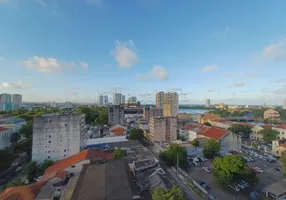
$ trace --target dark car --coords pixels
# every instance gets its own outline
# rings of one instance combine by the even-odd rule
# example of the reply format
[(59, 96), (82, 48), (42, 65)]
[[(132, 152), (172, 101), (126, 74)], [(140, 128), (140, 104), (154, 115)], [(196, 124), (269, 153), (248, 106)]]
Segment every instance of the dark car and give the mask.
[(206, 190), (211, 190), (210, 186), (209, 186), (203, 181), (199, 183), (201, 184), (200, 185)]

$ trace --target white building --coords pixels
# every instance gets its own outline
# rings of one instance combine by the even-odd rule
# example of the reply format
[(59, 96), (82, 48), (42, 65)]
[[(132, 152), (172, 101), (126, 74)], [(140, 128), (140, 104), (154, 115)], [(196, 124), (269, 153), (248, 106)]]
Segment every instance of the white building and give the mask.
[(209, 108), (211, 106), (210, 101), (210, 99), (206, 99), (205, 102), (206, 109), (207, 108)]
[(121, 104), (125, 104), (125, 99), (126, 101), (125, 95), (122, 95), (121, 100)]
[(106, 94), (104, 97), (104, 105), (107, 105), (108, 103), (108, 96)]
[(22, 95), (18, 94), (12, 94), (11, 100), (13, 104), (16, 104), (21, 105), (22, 103)]
[(34, 118), (33, 131), (32, 159), (41, 162), (46, 159), (50, 159), (54, 161), (60, 160), (75, 154), (79, 152), (83, 146), (85, 118), (85, 114), (74, 114), (72, 115), (45, 115)]
[(104, 104), (104, 96), (103, 95), (99, 95), (98, 98), (97, 102), (99, 106), (103, 106)]
[(122, 94), (120, 93), (114, 93), (113, 96), (113, 105), (120, 105), (121, 103), (122, 98)]
[(110, 106), (108, 109), (108, 124), (114, 125), (117, 124), (122, 124), (120, 125), (124, 124), (124, 107), (123, 107), (119, 105), (113, 105), (115, 106)]
[(271, 128), (274, 130), (278, 131), (279, 133), (279, 135), (277, 137), (278, 141), (280, 139), (286, 139), (286, 125), (276, 125), (278, 126)]

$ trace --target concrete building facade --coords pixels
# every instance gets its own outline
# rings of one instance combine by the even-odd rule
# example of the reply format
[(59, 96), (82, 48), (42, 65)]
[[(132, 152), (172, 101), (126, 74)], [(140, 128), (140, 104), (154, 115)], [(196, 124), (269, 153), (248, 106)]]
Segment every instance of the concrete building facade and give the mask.
[(149, 122), (150, 118), (153, 117), (163, 116), (163, 109), (159, 109), (155, 107), (151, 107), (151, 106), (149, 107), (144, 107), (143, 110), (143, 119), (148, 122)]
[(123, 125), (124, 123), (124, 107), (119, 105), (113, 105), (115, 106), (110, 106), (108, 109), (108, 124), (113, 125), (119, 124)]
[(156, 94), (156, 107), (159, 109), (163, 109), (163, 116), (177, 116), (178, 114), (179, 104), (179, 100), (178, 93), (174, 92), (170, 92), (166, 93), (162, 92), (160, 92)]
[(42, 162), (46, 159), (50, 159), (54, 161), (60, 160), (80, 152), (84, 145), (84, 136), (85, 114), (72, 114), (70, 115), (45, 115), (34, 118), (33, 131), (32, 159), (37, 161)]
[(108, 103), (108, 96), (106, 94), (104, 97), (104, 105), (107, 105)]
[(149, 123), (149, 128), (150, 130), (149, 137), (152, 142), (158, 142), (170, 140), (176, 140), (177, 136), (177, 118), (175, 117), (151, 117)]
[(122, 100), (122, 94), (120, 93), (114, 93), (113, 96), (113, 105), (120, 105)]
[(121, 104), (125, 104), (126, 100), (126, 99), (125, 95), (122, 95), (121, 100)]
[(103, 106), (104, 104), (104, 99), (103, 95), (99, 95), (98, 98), (98, 100), (97, 101), (99, 106)]
[(12, 104), (16, 104), (21, 105), (22, 103), (22, 95), (18, 94), (12, 94), (11, 99)]
[(207, 99), (206, 98), (205, 103), (206, 108), (210, 108), (211, 105), (210, 100), (211, 99)]

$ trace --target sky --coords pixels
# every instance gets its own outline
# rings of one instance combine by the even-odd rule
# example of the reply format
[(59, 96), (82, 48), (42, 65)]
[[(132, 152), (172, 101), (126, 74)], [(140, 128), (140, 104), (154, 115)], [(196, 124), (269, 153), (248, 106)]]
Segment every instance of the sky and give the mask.
[(209, 98), (212, 103), (243, 104), (275, 104), (282, 105), (286, 95), (286, 1), (282, 0), (271, 1), (249, 0), (234, 1), (224, 0), (218, 1), (210, 0), (206, 1), (190, 0), (170, 1), (160, 0), (5, 0), (0, 0), (0, 93), (22, 93), (24, 101), (43, 102), (54, 101), (95, 102), (97, 96), (101, 94), (111, 96), (113, 92), (120, 92), (127, 96), (137, 96), (142, 103), (151, 103), (155, 101), (155, 93), (159, 91), (178, 91), (181, 104), (190, 103), (204, 103), (204, 99)]

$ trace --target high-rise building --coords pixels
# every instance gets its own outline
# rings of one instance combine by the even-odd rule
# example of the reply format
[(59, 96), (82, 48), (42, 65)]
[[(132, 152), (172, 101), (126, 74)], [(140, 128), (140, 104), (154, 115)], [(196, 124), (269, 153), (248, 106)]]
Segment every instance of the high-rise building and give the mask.
[(99, 95), (98, 98), (97, 102), (99, 106), (103, 106), (104, 104), (104, 99), (103, 95)]
[(120, 93), (114, 93), (113, 96), (113, 105), (120, 105), (122, 100), (122, 94)]
[(106, 94), (104, 97), (104, 105), (107, 105), (108, 103), (108, 96)]
[(284, 104), (283, 108), (286, 109), (286, 98), (284, 101)]
[(65, 108), (71, 109), (72, 107), (73, 109), (73, 104), (71, 102), (67, 101), (65, 103)]
[(33, 134), (32, 159), (37, 161), (42, 162), (46, 159), (50, 159), (54, 161), (60, 160), (75, 154), (79, 152), (83, 149), (84, 143), (84, 136), (85, 114), (74, 114), (72, 115), (45, 115), (34, 118), (33, 125)]
[(137, 103), (137, 97), (133, 96), (131, 97), (129, 97), (128, 102), (129, 104), (133, 104)]
[(206, 108), (210, 108), (211, 104), (210, 103), (210, 99), (206, 99), (205, 102), (205, 104)]
[(115, 105), (108, 107), (108, 124), (114, 125), (119, 124), (124, 124), (124, 107), (119, 105)]
[(125, 95), (122, 95), (121, 100), (121, 104), (125, 104)]
[(167, 116), (177, 116), (178, 114), (178, 106), (177, 104), (169, 103), (164, 103), (163, 106), (163, 116), (169, 117)]
[(12, 104), (16, 104), (21, 105), (22, 103), (22, 95), (18, 94), (12, 94), (11, 100), (12, 102)]
[(177, 136), (177, 118), (175, 117), (151, 117), (149, 122), (150, 136), (150, 140), (154, 142), (158, 142), (170, 140), (176, 140)]
[(162, 92), (157, 93), (156, 96), (156, 107), (159, 109), (163, 109), (164, 97), (164, 92), (160, 91)]
[(143, 119), (148, 122), (149, 122), (150, 118), (153, 117), (159, 117), (163, 116), (163, 109), (159, 109), (155, 107), (151, 107), (151, 106), (149, 107), (145, 106), (147, 107), (143, 107)]
[(1, 94), (0, 95), (0, 102), (3, 103), (12, 103), (11, 98), (11, 94), (3, 93)]

